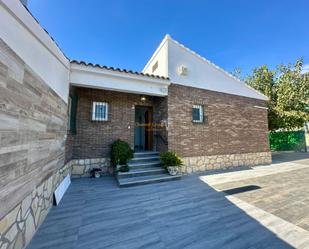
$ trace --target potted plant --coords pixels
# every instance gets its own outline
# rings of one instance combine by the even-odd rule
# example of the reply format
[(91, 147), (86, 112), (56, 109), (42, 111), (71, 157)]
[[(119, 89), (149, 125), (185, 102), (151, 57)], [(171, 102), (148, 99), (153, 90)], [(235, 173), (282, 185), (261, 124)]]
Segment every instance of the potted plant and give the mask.
[(129, 167), (127, 165), (128, 161), (132, 158), (133, 158), (133, 151), (130, 147), (128, 143), (122, 140), (119, 139), (114, 142), (113, 143), (111, 147), (111, 161), (112, 165), (116, 168), (116, 171), (126, 172), (129, 171)]
[(174, 152), (165, 152), (160, 155), (160, 160), (162, 167), (163, 167), (167, 170), (170, 175), (174, 176), (180, 173), (180, 166), (182, 165), (182, 161), (180, 157)]
[(101, 175), (102, 169), (100, 168), (93, 168), (90, 172), (91, 176), (95, 178), (99, 178)]

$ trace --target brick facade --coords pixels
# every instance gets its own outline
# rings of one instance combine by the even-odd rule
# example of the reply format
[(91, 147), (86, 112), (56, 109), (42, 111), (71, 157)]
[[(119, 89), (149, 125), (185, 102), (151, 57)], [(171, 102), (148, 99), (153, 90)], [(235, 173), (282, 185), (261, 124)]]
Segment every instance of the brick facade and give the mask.
[[(68, 135), (69, 142), (72, 146), (72, 158), (75, 159), (100, 158), (108, 158), (110, 155), (110, 148), (113, 141), (120, 139), (127, 141), (133, 148), (134, 144), (135, 107), (136, 106), (153, 106), (153, 123), (159, 123), (162, 119), (166, 117), (167, 111), (162, 109), (166, 107), (166, 101), (160, 97), (156, 97), (146, 96), (146, 101), (141, 101), (141, 95), (137, 94), (124, 93), (112, 91), (101, 90), (85, 88), (77, 88), (76, 91), (78, 97), (76, 119), (76, 135)], [(105, 102), (109, 103), (110, 113), (110, 120), (101, 122), (91, 121), (91, 116), (92, 104), (94, 101), (99, 102)]]
[[(113, 141), (120, 139), (127, 141), (134, 148), (135, 106), (149, 106), (153, 107), (154, 139), (154, 149), (160, 152), (169, 150), (177, 152), (184, 160), (185, 164), (183, 168), (183, 172), (190, 172), (211, 169), (245, 165), (267, 164), (271, 162), (268, 140), (267, 113), (266, 109), (256, 107), (266, 107), (265, 101), (174, 84), (170, 84), (168, 97), (155, 97), (147, 96), (145, 101), (141, 101), (141, 96), (137, 94), (124, 93), (112, 91), (84, 88), (78, 88), (74, 89), (77, 95), (76, 130), (75, 136), (69, 133), (67, 141), (67, 151), (72, 159), (76, 159), (73, 168), (73, 172), (84, 172), (91, 169), (92, 165), (86, 166), (82, 163), (84, 159), (99, 159), (104, 161), (101, 165), (103, 170), (107, 171), (110, 148)], [(102, 122), (91, 121), (92, 102), (108, 102), (110, 109), (110, 120)], [(192, 122), (192, 107), (195, 103), (203, 105), (206, 122), (200, 124)]]
[[(265, 101), (201, 89), (173, 84), (169, 87), (168, 106), (168, 148), (178, 153), (183, 157), (190, 157), (220, 155), (263, 152), (269, 152), (268, 133), (267, 110), (253, 107), (256, 106), (267, 106)], [(204, 113), (207, 117), (207, 122), (200, 124), (192, 123), (192, 104), (202, 104), (204, 107)]]

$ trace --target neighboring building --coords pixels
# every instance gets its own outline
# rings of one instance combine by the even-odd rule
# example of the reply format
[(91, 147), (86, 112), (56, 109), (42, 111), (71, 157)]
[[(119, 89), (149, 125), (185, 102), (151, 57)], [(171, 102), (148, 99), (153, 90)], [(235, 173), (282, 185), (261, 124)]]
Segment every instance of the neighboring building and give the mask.
[(173, 150), (184, 158), (183, 172), (202, 171), (208, 169), (242, 165), (254, 165), (271, 163), (268, 140), (266, 97), (255, 91), (224, 71), (177, 42), (167, 35), (141, 73), (74, 61), (70, 61), (20, 2), (16, 0), (0, 0), (0, 175), (0, 249), (21, 248), (28, 244), (39, 225), (43, 222), (53, 202), (53, 193), (59, 184), (69, 173), (80, 175), (87, 174), (91, 167), (99, 166), (106, 170), (109, 166), (110, 144), (118, 138), (125, 140), (137, 151), (149, 150), (162, 151)]

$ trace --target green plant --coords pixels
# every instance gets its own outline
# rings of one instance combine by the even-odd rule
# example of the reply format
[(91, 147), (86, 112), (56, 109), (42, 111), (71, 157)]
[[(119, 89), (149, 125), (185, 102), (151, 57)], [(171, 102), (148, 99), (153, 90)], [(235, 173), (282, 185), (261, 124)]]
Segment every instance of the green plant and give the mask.
[(268, 114), (269, 130), (275, 131), (280, 129), (287, 130), (299, 129), (304, 127), (305, 123), (309, 121), (309, 73), (302, 73), (303, 69), (303, 59), (299, 59), (292, 65), (281, 65), (275, 70), (271, 70), (265, 65), (259, 67), (254, 69), (251, 75), (244, 79), (247, 84), (268, 97), (269, 101), (267, 102), (268, 110)]
[(163, 167), (166, 168), (171, 166), (178, 167), (182, 165), (182, 159), (174, 152), (165, 152), (160, 155), (160, 161)]
[(116, 166), (118, 164), (122, 165), (127, 163), (133, 156), (133, 151), (130, 147), (128, 143), (122, 140), (118, 139), (119, 140), (114, 141), (111, 147), (111, 162), (113, 166)]
[(290, 151), (288, 150), (297, 151), (302, 151), (306, 149), (305, 132), (301, 130), (299, 131), (282, 131), (270, 132), (269, 135), (270, 147), (272, 151)]

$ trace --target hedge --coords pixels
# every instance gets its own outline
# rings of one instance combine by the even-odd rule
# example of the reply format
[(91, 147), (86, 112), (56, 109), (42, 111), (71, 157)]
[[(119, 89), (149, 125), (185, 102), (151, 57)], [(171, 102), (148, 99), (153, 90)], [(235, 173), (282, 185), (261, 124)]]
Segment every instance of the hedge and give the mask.
[(273, 131), (269, 133), (269, 135), (270, 147), (271, 151), (304, 151), (306, 147), (305, 132), (301, 130), (299, 131)]

